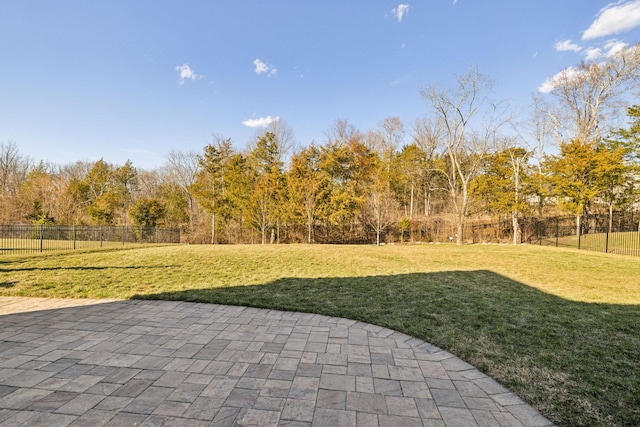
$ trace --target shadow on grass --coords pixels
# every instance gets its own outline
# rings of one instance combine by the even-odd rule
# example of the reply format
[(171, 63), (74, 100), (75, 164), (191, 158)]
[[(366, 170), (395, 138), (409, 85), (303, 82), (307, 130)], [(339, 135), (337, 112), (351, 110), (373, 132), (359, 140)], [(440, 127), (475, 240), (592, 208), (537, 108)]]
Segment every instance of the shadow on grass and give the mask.
[(289, 311), (309, 312), (352, 319), (387, 327), (421, 339), (450, 351), (496, 379), (511, 389), (558, 425), (640, 425), (640, 306), (574, 302), (545, 293), (490, 271), (456, 271), (383, 276), (331, 278), (286, 278), (262, 285), (189, 290), (135, 296), (135, 298), (189, 301), (249, 306)]

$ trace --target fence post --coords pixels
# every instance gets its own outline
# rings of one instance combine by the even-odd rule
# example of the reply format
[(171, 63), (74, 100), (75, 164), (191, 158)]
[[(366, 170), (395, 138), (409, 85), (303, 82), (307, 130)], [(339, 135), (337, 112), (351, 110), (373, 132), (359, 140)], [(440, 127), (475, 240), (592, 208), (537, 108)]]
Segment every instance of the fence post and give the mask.
[(559, 218), (557, 217), (555, 218), (556, 226), (556, 249), (559, 245)]
[(579, 221), (578, 228), (577, 226), (578, 238), (578, 249), (581, 249), (581, 239), (582, 231), (583, 219), (581, 215), (577, 220)]
[(103, 230), (101, 225), (99, 228), (99, 232), (100, 248), (104, 247), (103, 246)]
[(76, 226), (74, 223), (73, 228), (73, 249), (75, 252), (76, 248), (76, 244), (77, 236)]
[(42, 224), (40, 224), (40, 252), (43, 252), (43, 247), (44, 229), (44, 225)]
[(606, 234), (605, 249), (605, 253), (608, 253), (609, 243), (609, 230), (607, 230)]
[(124, 247), (125, 243), (125, 227), (123, 224), (122, 229), (122, 244)]

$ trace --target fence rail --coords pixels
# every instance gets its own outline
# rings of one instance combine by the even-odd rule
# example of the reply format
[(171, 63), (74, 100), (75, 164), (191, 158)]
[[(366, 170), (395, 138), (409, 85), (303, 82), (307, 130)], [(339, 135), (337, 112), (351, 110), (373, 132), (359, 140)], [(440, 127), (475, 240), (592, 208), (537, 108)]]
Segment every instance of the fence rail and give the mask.
[(180, 230), (172, 228), (117, 226), (61, 226), (39, 225), (0, 225), (0, 255), (64, 250), (73, 250), (91, 248), (123, 246), (129, 244), (152, 243), (180, 243)]
[[(640, 214), (636, 212), (614, 212), (611, 216), (604, 214), (595, 214), (579, 217), (526, 218), (519, 221), (521, 236), (520, 242), (530, 244), (573, 248), (632, 256), (640, 256)], [(511, 241), (513, 233), (513, 228), (510, 221), (497, 221), (489, 223), (473, 224), (473, 242), (502, 242)]]

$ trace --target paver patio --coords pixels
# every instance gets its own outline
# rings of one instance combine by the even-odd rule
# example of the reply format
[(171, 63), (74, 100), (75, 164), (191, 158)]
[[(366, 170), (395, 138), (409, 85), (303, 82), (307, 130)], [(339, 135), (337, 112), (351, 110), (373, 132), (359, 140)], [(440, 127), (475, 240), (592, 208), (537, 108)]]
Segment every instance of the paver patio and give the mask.
[(319, 315), (185, 302), (122, 300), (78, 300), (1, 297), (0, 302), (0, 424), (39, 426), (160, 426), (458, 426), (550, 426), (550, 422), (502, 386), (463, 361), (430, 344), (388, 329), (350, 320)]

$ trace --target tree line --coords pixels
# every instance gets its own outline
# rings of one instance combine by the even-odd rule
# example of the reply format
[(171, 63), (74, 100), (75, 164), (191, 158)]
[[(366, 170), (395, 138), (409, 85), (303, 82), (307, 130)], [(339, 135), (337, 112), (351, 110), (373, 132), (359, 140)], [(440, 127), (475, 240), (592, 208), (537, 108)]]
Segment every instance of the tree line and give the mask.
[(258, 133), (242, 151), (236, 148), (231, 139), (218, 134), (199, 152), (173, 150), (166, 155), (164, 165), (154, 170), (138, 170), (130, 161), (116, 166), (103, 160), (57, 165), (35, 161), (21, 154), (15, 142), (0, 143), (0, 224), (13, 223), (123, 225), (180, 227), (187, 241), (203, 243), (346, 242), (372, 242), (451, 239), (463, 243), (470, 219), (501, 217), (510, 219), (514, 244), (520, 241), (520, 220), (526, 216), (575, 215), (577, 228), (584, 214), (638, 209), (640, 190), (640, 106), (632, 104), (640, 83), (640, 47), (633, 46), (609, 57), (606, 61), (580, 64), (554, 76), (549, 91), (534, 97), (531, 118), (517, 122), (507, 104), (493, 99), (493, 83), (474, 68), (459, 77), (451, 89), (432, 83), (419, 92), (431, 112), (408, 126), (397, 117), (384, 118), (377, 128), (363, 133), (346, 120), (337, 120), (325, 134), (325, 141), (295, 148), (292, 129), (283, 121), (274, 122), (264, 132)]

